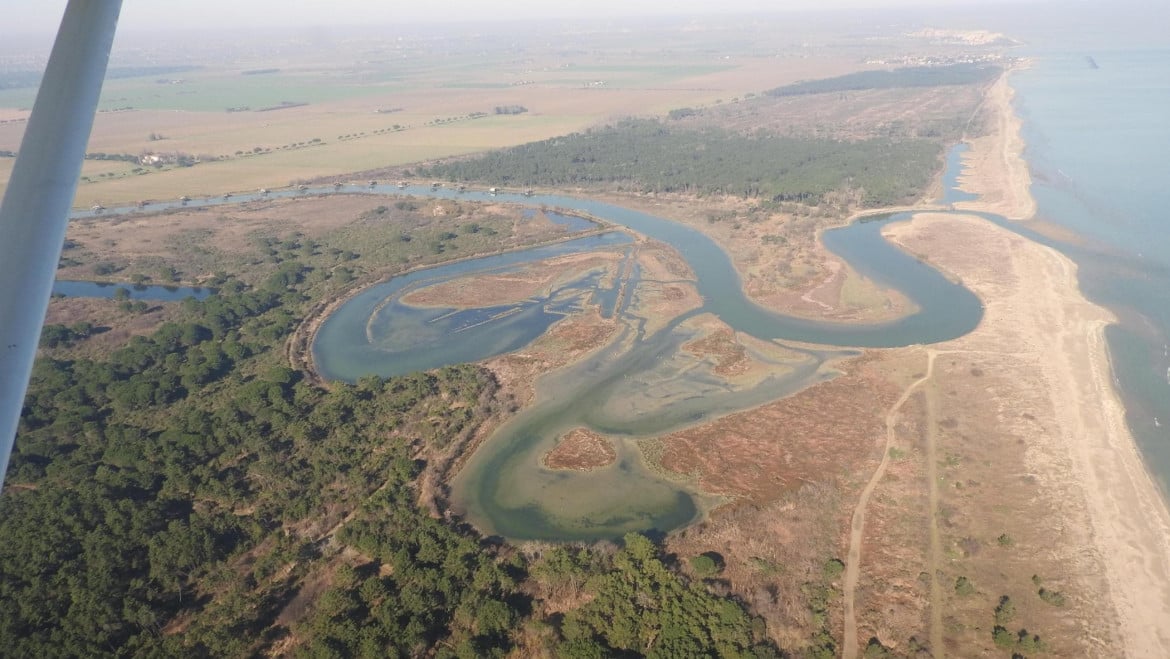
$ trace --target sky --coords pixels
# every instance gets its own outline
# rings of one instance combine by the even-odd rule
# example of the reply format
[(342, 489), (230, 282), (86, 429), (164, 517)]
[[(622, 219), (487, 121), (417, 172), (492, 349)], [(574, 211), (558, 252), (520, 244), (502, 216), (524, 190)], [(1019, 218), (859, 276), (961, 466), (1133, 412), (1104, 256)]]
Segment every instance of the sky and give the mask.
[[(312, 29), (314, 34), (327, 34), (326, 28), (399, 26), (532, 19), (595, 18), (608, 19), (639, 16), (679, 16), (769, 14), (807, 10), (857, 10), (908, 9), (930, 26), (991, 29), (1031, 42), (1030, 35), (1048, 39), (1075, 32), (1088, 39), (1095, 31), (1127, 35), (1138, 44), (1156, 44), (1163, 47), (1170, 42), (1170, 0), (435, 0), (411, 3), (389, 2), (382, 0), (124, 0), (115, 45), (115, 53), (143, 36), (167, 38), (167, 34), (201, 32), (212, 29), (231, 35), (257, 27), (278, 31)], [(47, 52), (68, 0), (0, 0), (0, 52)], [(850, 15), (862, 21), (869, 20), (864, 12)]]
[[(987, 5), (987, 0), (826, 0), (624, 0), (442, 0), (435, 2), (405, 3), (363, 0), (123, 0), (119, 31), (155, 30), (174, 27), (195, 28), (259, 25), (280, 27), (500, 20), (504, 21), (520, 18), (545, 18), (732, 13), (773, 13), (787, 10), (869, 8), (918, 6), (935, 8)], [(54, 32), (66, 5), (65, 0), (0, 0), (1, 32), (11, 34), (34, 34)], [(998, 0), (1002, 3), (1021, 4), (1037, 0)]]

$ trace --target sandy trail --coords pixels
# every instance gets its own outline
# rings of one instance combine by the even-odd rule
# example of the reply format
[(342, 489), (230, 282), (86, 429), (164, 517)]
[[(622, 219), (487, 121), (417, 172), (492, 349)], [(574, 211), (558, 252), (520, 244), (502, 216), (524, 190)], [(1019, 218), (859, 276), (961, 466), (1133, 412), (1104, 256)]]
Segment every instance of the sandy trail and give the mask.
[[(945, 602), (943, 594), (941, 573), (943, 552), (939, 521), (940, 499), (938, 465), (938, 410), (939, 406), (937, 386), (924, 387), (925, 401), (925, 417), (926, 475), (928, 482), (928, 518), (929, 540), (927, 558), (930, 578), (929, 601), (929, 625), (928, 636), (933, 659), (941, 659), (945, 654), (943, 623), (943, 609)], [(933, 350), (928, 351), (929, 364), (928, 375), (932, 374), (934, 362), (939, 352)]]
[(860, 575), (860, 569), (866, 512), (871, 495), (884, 475), (890, 459), (890, 448), (896, 437), (895, 427), (899, 412), (904, 404), (917, 389), (932, 377), (936, 355), (934, 351), (928, 351), (928, 360), (926, 373), (906, 388), (898, 399), (891, 407), (885, 416), (886, 438), (881, 461), (863, 490), (853, 511), (843, 588), (844, 622), (843, 655), (844, 659), (852, 659), (858, 656), (859, 647), (855, 606), (855, 594)]

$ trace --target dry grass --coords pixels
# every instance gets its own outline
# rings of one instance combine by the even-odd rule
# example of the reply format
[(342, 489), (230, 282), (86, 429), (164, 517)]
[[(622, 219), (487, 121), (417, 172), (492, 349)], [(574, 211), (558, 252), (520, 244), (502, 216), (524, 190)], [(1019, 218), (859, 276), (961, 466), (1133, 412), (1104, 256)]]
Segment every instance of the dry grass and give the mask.
[(641, 210), (687, 224), (711, 237), (730, 255), (749, 298), (762, 306), (791, 315), (840, 321), (876, 322), (897, 317), (913, 310), (912, 303), (897, 291), (883, 288), (863, 277), (823, 247), (818, 237), (820, 232), (843, 223), (857, 205), (848, 195), (836, 195), (821, 207), (812, 209), (794, 204), (785, 204), (778, 210), (764, 209), (757, 201), (735, 197), (689, 197), (681, 195), (637, 196), (610, 193), (607, 198), (613, 203)]
[[(330, 195), (326, 196), (263, 200), (215, 207), (175, 209), (116, 216), (106, 215), (72, 221), (67, 234), (70, 243), (63, 256), (77, 262), (57, 271), (63, 279), (92, 279), (94, 263), (111, 262), (119, 269), (116, 277), (126, 279), (135, 274), (154, 276), (163, 265), (177, 268), (184, 282), (197, 282), (220, 269), (249, 279), (265, 239), (285, 239), (297, 234), (326, 243), (329, 249), (352, 250), (362, 257), (347, 266), (360, 272), (374, 272), (386, 267), (436, 262), (561, 238), (566, 235), (564, 227), (547, 222), (522, 220), (519, 207), (448, 200), (415, 200), (367, 195)], [(430, 253), (428, 243), (449, 231), (459, 236), (446, 241), (451, 250), (442, 254)], [(478, 223), (485, 229), (473, 234), (464, 229), (470, 223)], [(416, 242), (402, 242), (402, 235), (411, 235)]]
[[(1075, 313), (1086, 313), (1073, 279), (1055, 254), (974, 219), (935, 217), (928, 223), (890, 227), (898, 242), (926, 255), (963, 280), (987, 301), (986, 319), (971, 335), (938, 346), (933, 377), (922, 386), (925, 394), (933, 398), (932, 413), (913, 416), (899, 430), (900, 445), (921, 468), (906, 468), (905, 478), (883, 480), (874, 497), (896, 503), (908, 513), (921, 509), (921, 478), (931, 467), (918, 452), (923, 438), (933, 439), (938, 490), (937, 509), (926, 511), (938, 523), (939, 545), (934, 574), (941, 584), (941, 638), (949, 655), (993, 651), (994, 610), (1001, 596), (1009, 596), (1018, 612), (1007, 628), (1013, 633), (1022, 628), (1039, 635), (1054, 656), (1103, 656), (1116, 650), (1116, 615), (1106, 594), (1111, 590), (1103, 567), (1108, 564), (1092, 536), (1086, 501), (1103, 494), (1088, 491), (1076, 475), (1075, 440), (1067, 435), (1065, 404), (1052, 397), (1063, 385), (1052, 365), (1066, 359), (1087, 359), (1084, 355), (1054, 355), (1053, 338), (1075, 334)], [(863, 566), (883, 607), (899, 592), (886, 583), (898, 566), (879, 557)], [(906, 533), (867, 533), (867, 551), (878, 557), (895, 554), (906, 542)], [(1066, 604), (1056, 607), (1039, 598), (1039, 587), (1061, 592)], [(971, 583), (970, 593), (954, 587), (961, 576)], [(1011, 254), (1009, 261), (989, 260), (986, 254)]]
[(72, 325), (79, 322), (89, 322), (97, 329), (96, 333), (66, 348), (53, 349), (50, 354), (58, 357), (73, 358), (79, 357), (98, 358), (126, 344), (131, 336), (148, 336), (164, 323), (176, 319), (181, 313), (180, 304), (175, 302), (152, 302), (145, 313), (129, 312), (122, 309), (119, 302), (111, 299), (89, 298), (53, 298), (50, 302), (45, 321), (45, 325), (54, 324)]
[(587, 471), (612, 464), (616, 460), (617, 454), (611, 441), (602, 435), (585, 428), (575, 428), (559, 439), (555, 447), (544, 456), (543, 463), (551, 469), (567, 469), (581, 471)]
[[(781, 495), (769, 503), (737, 505), (668, 538), (667, 550), (683, 559), (714, 551), (724, 559), (725, 567), (713, 587), (719, 592), (732, 591), (766, 622), (768, 635), (782, 648), (796, 650), (809, 644), (810, 637), (821, 625), (810, 609), (809, 593), (823, 584), (823, 570), (826, 560), (836, 555), (845, 499), (840, 486), (826, 481), (802, 485)], [(824, 622), (831, 630), (835, 625), (835, 614)]]
[(750, 410), (729, 415), (710, 423), (669, 434), (661, 438), (663, 449), (661, 465), (668, 470), (682, 474), (696, 474), (703, 491), (766, 503), (807, 483), (849, 475), (859, 462), (870, 458), (884, 434), (883, 418), (886, 410), (899, 392), (881, 376), (877, 357), (866, 357), (844, 367), (848, 374), (809, 388), (790, 397)]
[(581, 254), (575, 254), (526, 265), (514, 272), (485, 274), (449, 280), (442, 283), (413, 290), (402, 297), (402, 303), (419, 306), (464, 307), (480, 307), (518, 303), (529, 298), (539, 295), (547, 295), (555, 285), (571, 277), (579, 276), (591, 270), (612, 271), (621, 255), (615, 252), (592, 252)]
[[(861, 574), (855, 595), (855, 609), (858, 613), (858, 637), (862, 640), (875, 637), (885, 646), (902, 652), (909, 647), (911, 637), (922, 646), (928, 643), (928, 616), (930, 604), (929, 513), (924, 439), (922, 394), (918, 392), (900, 408), (895, 429), (898, 442), (890, 448), (891, 458), (882, 480), (868, 504), (862, 547)], [(912, 364), (921, 366), (923, 360), (920, 356), (907, 359)]]
[(510, 399), (517, 406), (527, 405), (535, 396), (535, 382), (538, 377), (550, 371), (574, 362), (613, 339), (620, 327), (618, 320), (602, 318), (597, 308), (583, 313), (571, 315), (553, 325), (551, 329), (531, 344), (523, 349), (488, 360), (484, 365), (494, 373), (503, 390), (502, 397)]

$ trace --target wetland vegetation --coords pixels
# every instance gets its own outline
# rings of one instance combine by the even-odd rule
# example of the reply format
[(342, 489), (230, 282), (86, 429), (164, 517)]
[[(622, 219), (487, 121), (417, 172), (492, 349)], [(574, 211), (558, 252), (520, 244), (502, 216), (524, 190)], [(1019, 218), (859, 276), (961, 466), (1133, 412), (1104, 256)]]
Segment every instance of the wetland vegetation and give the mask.
[[(721, 310), (748, 268), (711, 242), (689, 258), (717, 262), (728, 277), (685, 272), (685, 259), (655, 240), (607, 245), (611, 254), (537, 278), (526, 303), (551, 313), (541, 338), (493, 361), (322, 382), (307, 360), (315, 325), (341, 298), (392, 275), (561, 240), (580, 228), (556, 226), (551, 213), (521, 213), (513, 203), (572, 208), (579, 198), (512, 195), (527, 187), (584, 189), (579, 194), (692, 207), (699, 226), (820, 265), (819, 234), (858, 209), (918, 200), (937, 172), (945, 144), (963, 131), (979, 82), (949, 88), (946, 100), (869, 77), (867, 91), (897, 92), (858, 124), (841, 87), (799, 94), (796, 123), (774, 120), (788, 98), (758, 91), (856, 70), (860, 62), (736, 28), (725, 31), (664, 30), (646, 50), (630, 50), (622, 39), (572, 33), (552, 46), (530, 43), (521, 59), (507, 34), (409, 37), (387, 47), (382, 33), (336, 47), (360, 55), (322, 64), (312, 44), (277, 67), (251, 52), (246, 66), (177, 70), (165, 81), (125, 78), (108, 83), (92, 151), (126, 159), (141, 152), (198, 153), (199, 167), (136, 168), (120, 161), (88, 160), (78, 203), (84, 207), (192, 197), (191, 207), (78, 219), (72, 225), (61, 277), (210, 286), (218, 293), (200, 301), (54, 300), (0, 511), (0, 531), (12, 540), (0, 555), (0, 639), (13, 654), (109, 656), (833, 656), (838, 650), (841, 505), (896, 392), (869, 357), (849, 363), (846, 374), (783, 400), (789, 374), (804, 384), (830, 377), (824, 363), (838, 353), (778, 346), (699, 311), (704, 296)], [(575, 495), (579, 519), (493, 524), (473, 501), (495, 489), (516, 509), (552, 493)], [(414, 329), (457, 331), (485, 319), (444, 310), (415, 318)], [(696, 520), (713, 493), (731, 504), (677, 533), (625, 533), (678, 527)], [(423, 185), (428, 179), (506, 188), (496, 195)], [(485, 438), (518, 430), (531, 436), (519, 454)], [(438, 281), (429, 281), (410, 310), (441, 308)], [(575, 452), (547, 453), (566, 432), (592, 440)], [(0, 121), (0, 146), (14, 150), (18, 111)], [(475, 297), (475, 277), (446, 281), (455, 296)], [(0, 90), (0, 106), (22, 107), (28, 92)], [(366, 193), (393, 192), (399, 197), (331, 194), (356, 184)], [(818, 274), (811, 268), (786, 280), (795, 290)], [(872, 47), (875, 57), (900, 52), (903, 42)], [(600, 517), (592, 504), (606, 497), (617, 505)], [(803, 25), (791, 42), (823, 36)], [(907, 104), (929, 119), (904, 117)], [(201, 194), (219, 201), (197, 209)]]

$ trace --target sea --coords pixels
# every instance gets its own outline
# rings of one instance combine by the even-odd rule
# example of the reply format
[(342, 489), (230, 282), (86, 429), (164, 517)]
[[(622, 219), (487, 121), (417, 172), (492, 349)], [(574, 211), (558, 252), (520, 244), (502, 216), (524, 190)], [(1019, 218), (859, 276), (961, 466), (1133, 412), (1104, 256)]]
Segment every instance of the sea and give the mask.
[(1050, 225), (1051, 244), (1078, 262), (1080, 287), (1089, 299), (1112, 310), (1121, 321), (1106, 331), (1115, 383), (1127, 410), (1127, 420), (1150, 472), (1166, 497), (1170, 500), (1170, 159), (1170, 38), (1151, 38), (1147, 31), (1139, 38), (1128, 38), (1124, 30), (1111, 31), (1088, 24), (1061, 30), (1051, 27), (1023, 37), (1026, 41), (1015, 54), (1030, 59), (1030, 67), (1011, 74), (1016, 110), (1023, 121), (1023, 135), (1033, 180), (1031, 191), (1038, 204), (1037, 226)]

